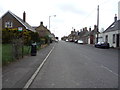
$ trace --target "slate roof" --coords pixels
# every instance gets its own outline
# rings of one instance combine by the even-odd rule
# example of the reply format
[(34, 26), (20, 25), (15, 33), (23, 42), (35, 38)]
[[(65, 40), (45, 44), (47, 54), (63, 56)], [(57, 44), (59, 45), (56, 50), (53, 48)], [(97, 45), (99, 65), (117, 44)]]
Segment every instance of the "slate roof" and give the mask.
[(113, 31), (120, 30), (120, 20), (116, 20), (118, 21), (112, 23), (103, 33), (109, 32)]
[(26, 22), (25, 22), (20, 18), (10, 11), (6, 12), (9, 13), (15, 18), (17, 19), (15, 20), (17, 20), (24, 26), (25, 26), (26, 29), (31, 31), (36, 32), (34, 28), (33, 28)]

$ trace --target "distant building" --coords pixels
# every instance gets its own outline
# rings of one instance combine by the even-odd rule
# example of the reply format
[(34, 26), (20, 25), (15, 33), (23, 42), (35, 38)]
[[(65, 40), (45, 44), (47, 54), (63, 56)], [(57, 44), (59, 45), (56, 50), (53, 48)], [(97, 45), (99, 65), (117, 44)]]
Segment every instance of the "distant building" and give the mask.
[(95, 44), (96, 42), (97, 37), (97, 33), (99, 33), (99, 31), (97, 31), (97, 25), (94, 25), (94, 29), (89, 33), (88, 42), (88, 44)]
[(47, 29), (48, 28), (44, 26), (42, 21), (41, 23), (40, 21), (40, 26), (36, 27), (34, 27), (37, 32), (38, 32), (40, 37), (50, 36), (51, 34), (51, 32)]
[(24, 31), (24, 29), (29, 30), (35, 32), (35, 31), (26, 21), (26, 14), (24, 11), (23, 15), (23, 19), (21, 19), (21, 18), (17, 16), (13, 13), (10, 11), (6, 12), (1, 18), (2, 18), (2, 29), (9, 28), (13, 28), (11, 29), (16, 28), (22, 28)]
[(88, 27), (84, 28), (83, 29), (79, 34), (79, 39), (83, 41), (85, 45), (86, 44), (95, 44), (96, 40), (96, 36), (98, 32), (99, 33), (98, 31), (97, 33), (97, 27), (98, 26), (94, 25), (94, 29), (92, 31), (90, 27), (88, 32), (87, 28)]

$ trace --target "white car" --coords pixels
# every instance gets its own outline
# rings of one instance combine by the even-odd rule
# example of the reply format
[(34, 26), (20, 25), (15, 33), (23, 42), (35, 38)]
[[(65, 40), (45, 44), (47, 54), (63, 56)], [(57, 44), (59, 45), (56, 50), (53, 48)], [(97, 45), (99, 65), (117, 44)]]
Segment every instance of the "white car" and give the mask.
[(77, 43), (79, 44), (83, 44), (83, 41), (82, 40), (78, 40)]
[(68, 42), (68, 39), (66, 39), (66, 42)]
[(58, 42), (60, 40), (56, 39), (55, 38), (55, 42)]

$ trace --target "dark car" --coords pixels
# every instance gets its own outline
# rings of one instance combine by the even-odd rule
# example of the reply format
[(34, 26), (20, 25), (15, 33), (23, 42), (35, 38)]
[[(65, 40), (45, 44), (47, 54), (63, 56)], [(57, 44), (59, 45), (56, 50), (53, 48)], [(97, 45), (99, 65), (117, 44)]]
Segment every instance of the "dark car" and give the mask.
[(95, 44), (95, 47), (100, 48), (109, 48), (109, 43), (105, 42), (99, 42)]

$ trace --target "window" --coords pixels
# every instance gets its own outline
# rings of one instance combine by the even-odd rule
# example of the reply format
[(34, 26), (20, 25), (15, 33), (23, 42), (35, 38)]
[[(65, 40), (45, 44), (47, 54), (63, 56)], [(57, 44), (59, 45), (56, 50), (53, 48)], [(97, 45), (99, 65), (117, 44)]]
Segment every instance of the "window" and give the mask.
[(5, 21), (5, 28), (12, 28), (13, 24), (11, 21), (7, 21), (6, 23)]
[(113, 34), (113, 43), (115, 43), (115, 34)]

